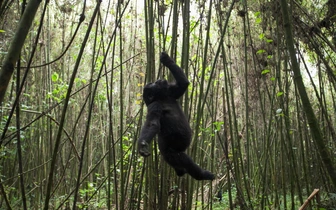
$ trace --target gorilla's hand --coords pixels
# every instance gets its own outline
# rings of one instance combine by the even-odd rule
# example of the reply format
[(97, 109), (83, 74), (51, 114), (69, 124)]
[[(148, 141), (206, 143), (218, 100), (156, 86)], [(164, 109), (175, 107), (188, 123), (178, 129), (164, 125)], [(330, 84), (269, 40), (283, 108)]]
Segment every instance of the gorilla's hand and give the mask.
[(161, 63), (166, 66), (172, 63), (175, 63), (173, 59), (169, 57), (169, 55), (165, 52), (163, 52), (165, 51), (161, 52), (160, 59)]
[(149, 146), (147, 142), (143, 140), (144, 141), (140, 141), (138, 144), (138, 149), (141, 156), (148, 157), (150, 154), (149, 150)]

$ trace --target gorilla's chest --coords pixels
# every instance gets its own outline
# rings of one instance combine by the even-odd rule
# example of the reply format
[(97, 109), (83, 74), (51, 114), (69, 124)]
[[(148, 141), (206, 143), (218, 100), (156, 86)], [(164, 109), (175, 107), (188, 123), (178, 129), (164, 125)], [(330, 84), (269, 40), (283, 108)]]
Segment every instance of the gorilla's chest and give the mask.
[(164, 106), (162, 112), (162, 113), (160, 121), (161, 127), (161, 132), (164, 136), (169, 135), (176, 135), (180, 136), (181, 135), (188, 137), (190, 136), (191, 132), (191, 130), (188, 122), (187, 119), (180, 106), (176, 103), (177, 104), (172, 104), (169, 106)]

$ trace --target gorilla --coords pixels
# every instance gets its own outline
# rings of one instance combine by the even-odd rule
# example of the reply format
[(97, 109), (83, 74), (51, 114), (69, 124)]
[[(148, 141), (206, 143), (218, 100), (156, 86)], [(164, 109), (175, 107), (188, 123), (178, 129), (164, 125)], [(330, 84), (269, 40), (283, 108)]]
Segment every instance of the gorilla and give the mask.
[(187, 89), (189, 82), (185, 74), (182, 70), (167, 53), (162, 52), (160, 56), (160, 62), (170, 70), (176, 81), (177, 82), (171, 84), (164, 80), (158, 80), (153, 83), (146, 84), (143, 91), (143, 99), (147, 107), (147, 113), (146, 120), (142, 128), (138, 142), (138, 148), (140, 155), (146, 157), (150, 155), (149, 146), (155, 135), (158, 134), (158, 144), (160, 152), (164, 159), (175, 171), (178, 176), (182, 176), (187, 173), (195, 179), (198, 180), (212, 180), (216, 178), (212, 173), (199, 167), (185, 152), (191, 142), (192, 131), (186, 117), (183, 112), (177, 100), (182, 96)]

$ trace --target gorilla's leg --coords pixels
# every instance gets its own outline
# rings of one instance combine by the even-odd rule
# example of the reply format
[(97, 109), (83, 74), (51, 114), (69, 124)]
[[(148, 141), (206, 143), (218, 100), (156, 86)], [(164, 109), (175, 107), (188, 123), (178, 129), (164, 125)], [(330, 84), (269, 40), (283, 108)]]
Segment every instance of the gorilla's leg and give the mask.
[(178, 152), (172, 149), (168, 149), (166, 150), (161, 152), (166, 162), (174, 168), (178, 176), (181, 176), (187, 173), (195, 179), (198, 180), (211, 180), (215, 179), (215, 177), (211, 172), (204, 170), (194, 163), (192, 159), (184, 152)]
[(177, 175), (181, 177), (182, 176), (186, 173), (187, 173), (185, 169), (183, 168), (174, 168), (175, 171)]

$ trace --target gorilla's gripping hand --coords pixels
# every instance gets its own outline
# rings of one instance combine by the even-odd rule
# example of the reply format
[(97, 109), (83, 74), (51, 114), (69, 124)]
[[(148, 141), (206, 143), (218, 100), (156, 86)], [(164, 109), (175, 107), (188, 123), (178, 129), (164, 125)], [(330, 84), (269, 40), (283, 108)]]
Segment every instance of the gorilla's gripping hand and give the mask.
[(164, 65), (168, 67), (170, 66), (168, 65), (171, 65), (175, 63), (173, 59), (169, 57), (169, 56), (166, 52), (162, 52), (160, 56), (160, 62)]
[(144, 140), (142, 141), (138, 141), (138, 147), (139, 153), (141, 156), (148, 157), (150, 154), (149, 150), (149, 146), (147, 142)]

